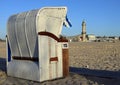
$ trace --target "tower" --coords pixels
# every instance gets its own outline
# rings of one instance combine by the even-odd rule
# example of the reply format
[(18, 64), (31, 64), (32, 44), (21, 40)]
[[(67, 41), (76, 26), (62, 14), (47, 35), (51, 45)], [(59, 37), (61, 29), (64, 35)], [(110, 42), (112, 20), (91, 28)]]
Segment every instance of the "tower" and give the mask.
[(82, 22), (82, 34), (81, 32), (82, 36), (82, 41), (85, 42), (86, 40), (86, 24), (84, 20)]

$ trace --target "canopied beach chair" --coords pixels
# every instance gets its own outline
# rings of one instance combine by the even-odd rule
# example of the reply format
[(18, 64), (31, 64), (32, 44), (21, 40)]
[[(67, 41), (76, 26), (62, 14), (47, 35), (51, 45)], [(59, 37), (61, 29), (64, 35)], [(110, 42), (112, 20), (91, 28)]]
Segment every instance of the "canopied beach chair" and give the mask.
[(7, 72), (8, 76), (10, 76), (22, 78), (41, 82), (41, 81), (50, 80), (67, 76), (69, 72), (69, 64), (68, 59), (69, 61), (68, 54), (68, 40), (62, 37), (61, 38), (61, 33), (63, 24), (67, 26), (69, 26), (69, 23), (66, 17), (67, 9), (66, 7), (46, 7), (37, 10), (33, 10), (26, 12), (21, 13), (13, 15), (9, 18), (7, 25), (7, 34), (6, 41), (7, 48), (6, 48), (8, 52), (7, 53)]

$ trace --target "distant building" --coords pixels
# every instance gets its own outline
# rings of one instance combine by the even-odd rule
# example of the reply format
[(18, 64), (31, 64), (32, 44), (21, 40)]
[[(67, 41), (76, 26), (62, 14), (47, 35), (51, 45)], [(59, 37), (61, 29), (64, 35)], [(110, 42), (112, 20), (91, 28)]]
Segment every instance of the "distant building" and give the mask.
[(84, 43), (85, 42), (87, 41), (86, 34), (86, 24), (84, 20), (82, 22), (82, 31), (81, 35), (82, 35), (81, 39)]
[(93, 34), (91, 34), (87, 35), (86, 30), (86, 23), (83, 19), (81, 26), (82, 24), (82, 30), (81, 34), (75, 36), (71, 36), (67, 37), (70, 43), (71, 42), (94, 42), (96, 40), (96, 36)]
[(87, 40), (90, 41), (95, 41), (96, 40), (96, 36), (94, 34), (91, 34), (87, 35)]

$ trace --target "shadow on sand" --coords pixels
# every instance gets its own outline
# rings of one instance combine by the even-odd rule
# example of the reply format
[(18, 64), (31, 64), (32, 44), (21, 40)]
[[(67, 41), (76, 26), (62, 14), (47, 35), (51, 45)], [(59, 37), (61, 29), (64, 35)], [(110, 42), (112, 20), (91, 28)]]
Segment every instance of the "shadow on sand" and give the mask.
[(4, 71), (5, 73), (6, 71), (6, 59), (4, 58), (0, 58), (0, 70)]
[[(82, 68), (70, 67), (70, 72), (72, 72), (83, 75), (88, 81), (93, 81), (93, 82), (98, 84), (94, 84), (95, 85), (120, 85), (120, 72), (118, 71), (113, 71), (99, 70), (93, 70), (85, 68)], [(27, 84), (31, 85), (35, 84), (36, 85), (40, 85), (40, 83), (36, 82), (23, 79), (16, 78), (12, 77), (7, 77), (7, 78), (3, 85), (9, 85), (9, 83), (13, 83), (11, 84), (15, 85), (13, 84), (17, 85), (21, 85), (26, 84), (29, 85)], [(4, 71), (5, 73), (6, 71), (6, 59), (4, 58), (0, 58), (0, 70)], [(48, 83), (49, 82), (44, 82), (43, 84), (41, 83), (43, 85), (44, 83), (44, 85)], [(88, 85), (93, 85), (93, 84), (85, 84)], [(85, 82), (87, 82), (86, 80)], [(49, 83), (51, 83), (50, 81)], [(57, 85), (56, 83), (55, 85)]]
[[(92, 76), (99, 77), (112, 79), (112, 78), (116, 79), (120, 79), (120, 71), (115, 71), (101, 70), (95, 70), (84, 68), (71, 67), (69, 68), (71, 73), (72, 72), (73, 72), (78, 74)], [(4, 58), (0, 58), (0, 70), (4, 71), (5, 73), (6, 71), (6, 59)]]
[(98, 77), (112, 79), (120, 79), (120, 71), (115, 71), (101, 70), (95, 70), (84, 68), (70, 67), (69, 70), (70, 68), (70, 72), (72, 72), (83, 75), (93, 76)]

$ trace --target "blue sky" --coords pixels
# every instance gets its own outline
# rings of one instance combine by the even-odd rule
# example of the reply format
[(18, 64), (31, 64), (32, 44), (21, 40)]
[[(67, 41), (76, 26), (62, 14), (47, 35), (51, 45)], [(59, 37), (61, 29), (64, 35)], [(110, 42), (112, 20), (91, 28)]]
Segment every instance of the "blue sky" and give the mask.
[(83, 20), (85, 20), (87, 25), (87, 34), (94, 34), (97, 36), (116, 36), (120, 36), (120, 0), (0, 0), (0, 38), (5, 38), (6, 32), (6, 24), (9, 17), (10, 16), (14, 14), (30, 10), (35, 9), (36, 9), (47, 6), (67, 6), (68, 10), (67, 15), (72, 24), (72, 27), (68, 29), (64, 28), (63, 29), (62, 34), (65, 35), (71, 36), (72, 35), (76, 35), (81, 33), (81, 24)]

